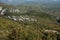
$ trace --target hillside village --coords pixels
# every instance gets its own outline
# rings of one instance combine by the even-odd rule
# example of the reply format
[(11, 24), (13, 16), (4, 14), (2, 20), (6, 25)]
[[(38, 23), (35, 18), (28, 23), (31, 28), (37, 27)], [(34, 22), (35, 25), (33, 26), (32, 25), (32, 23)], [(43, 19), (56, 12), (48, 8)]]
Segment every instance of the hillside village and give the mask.
[[(10, 16), (9, 15), (5, 17), (14, 20), (14, 21), (23, 21), (24, 20), (24, 21), (28, 21), (28, 22), (37, 22), (38, 20), (34, 16), (32, 17), (32, 16), (29, 17), (29, 15), (20, 15), (19, 13), (20, 13), (20, 10), (18, 8), (4, 8), (2, 6), (0, 6), (0, 15), (4, 16), (10, 13), (10, 14), (13, 13), (13, 14), (17, 13), (18, 15), (16, 16), (15, 15)], [(56, 20), (58, 23), (60, 23), (60, 17), (59, 16), (56, 16)], [(25, 12), (26, 13), (34, 11), (36, 11), (32, 9), (31, 8), (27, 9), (28, 12)], [(19, 15), (19, 16), (18, 15)], [(34, 18), (33, 18), (34, 17)]]
[(10, 12), (11, 13), (15, 13), (15, 12), (19, 13), (21, 11), (19, 9), (15, 9), (13, 8), (9, 9), (9, 10), (6, 8), (4, 10), (3, 7), (0, 7), (0, 13), (1, 11), (0, 15), (4, 16), (7, 18), (8, 18), (15, 21), (19, 21), (20, 23), (20, 21), (25, 22), (23, 21), (32, 22), (37, 22), (37, 19), (33, 17), (35, 16), (31, 16), (29, 17), (28, 15), (24, 15), (16, 16), (12, 15), (14, 16), (8, 16), (10, 15), (6, 16), (5, 16), (5, 12), (7, 12), (6, 9), (7, 10), (9, 11), (8, 12)]
[[(35, 40), (40, 40), (41, 39), (41, 40), (60, 40), (60, 27), (59, 27), (60, 25), (59, 24), (60, 24), (60, 18), (58, 17), (54, 19), (49, 19), (50, 17), (49, 15), (44, 15), (44, 13), (41, 14), (38, 14), (39, 13), (39, 11), (36, 12), (37, 9), (36, 10), (34, 10), (31, 8), (31, 9), (29, 8), (29, 9), (27, 9), (27, 11), (25, 11), (25, 13), (24, 12), (21, 12), (21, 14), (20, 14), (20, 9), (19, 8), (4, 8), (2, 6), (0, 6), (0, 15), (2, 20), (2, 23), (5, 23), (5, 21), (3, 21), (6, 17), (7, 21), (9, 20), (13, 22), (11, 24), (13, 24), (13, 25), (10, 25), (9, 22), (6, 22), (6, 23), (8, 23), (8, 25), (6, 24), (6, 25), (4, 24), (5, 26), (7, 25), (7, 27), (6, 28), (8, 27), (8, 29), (7, 32), (9, 35), (8, 35), (8, 39), (7, 40), (10, 39), (11, 40), (12, 39), (12, 40), (15, 40), (15, 38), (14, 37), (16, 37), (16, 40), (20, 38), (18, 38), (19, 33), (20, 33), (20, 35), (22, 35), (21, 37), (21, 40), (30, 40), (30, 38), (31, 38), (31, 40), (34, 40), (35, 39)], [(1, 32), (0, 33), (3, 33), (5, 31), (4, 30)], [(8, 30), (11, 31), (11, 34), (9, 33)], [(15, 35), (13, 35), (14, 33), (13, 32), (15, 32), (16, 34)], [(28, 36), (31, 37), (28, 39)], [(18, 24), (23, 23), (21, 25)], [(28, 25), (25, 24), (24, 23), (27, 23)], [(12, 28), (9, 30), (10, 27)], [(32, 15), (29, 15), (29, 13)], [(16, 29), (13, 28), (16, 27)], [(11, 36), (14, 36), (13, 38)], [(14, 15), (16, 13), (16, 15)], [(43, 18), (42, 16), (44, 16)], [(18, 25), (18, 27), (16, 25)], [(21, 25), (23, 26), (21, 27)], [(10, 37), (12, 38), (10, 39)], [(2, 34), (5, 35), (5, 34)], [(6, 37), (6, 36), (3, 36)], [(37, 36), (37, 37), (34, 36)], [(42, 11), (43, 12), (43, 10)], [(27, 12), (27, 11), (29, 11)], [(33, 13), (35, 13), (33, 14)], [(17, 15), (17, 14), (19, 14)], [(41, 16), (41, 15), (43, 15)], [(1, 20), (0, 21), (1, 22)], [(18, 23), (18, 22), (20, 22)], [(29, 24), (29, 23), (31, 23)], [(34, 23), (36, 23), (34, 24)], [(13, 26), (13, 25), (15, 25)], [(5, 28), (3, 27), (3, 28)], [(25, 28), (27, 28), (25, 29)], [(12, 31), (11, 30), (12, 29)], [(16, 30), (16, 29), (18, 29)], [(32, 35), (32, 34), (34, 34)], [(45, 12), (46, 12), (46, 11)], [(38, 15), (37, 14), (38, 14)], [(37, 16), (36, 15), (37, 15)], [(3, 18), (2, 18), (3, 17)], [(51, 17), (52, 18), (52, 17)], [(54, 17), (53, 17), (54, 18)], [(16, 22), (16, 23), (15, 23)], [(3, 24), (2, 24), (3, 25)], [(1, 26), (1, 25), (0, 25)], [(29, 26), (28, 26), (29, 25)], [(9, 27), (8, 27), (9, 26)], [(21, 28), (20, 28), (21, 27)], [(20, 31), (19, 30), (20, 30)], [(31, 31), (32, 30), (32, 31)], [(17, 32), (17, 33), (16, 33)], [(20, 33), (21, 32), (21, 33)], [(24, 34), (23, 34), (24, 33)], [(7, 34), (6, 35), (7, 35)], [(23, 36), (24, 35), (24, 36)], [(30, 35), (31, 35), (31, 36)], [(41, 36), (40, 36), (41, 35)], [(20, 36), (19, 37), (20, 37)], [(34, 38), (35, 37), (35, 38)], [(23, 39), (24, 38), (24, 39)], [(35, 39), (36, 38), (36, 39)], [(4, 40), (4, 39), (3, 40)]]
[(4, 12), (8, 11), (7, 10), (12, 13), (19, 12), (20, 12), (19, 9), (11, 8), (10, 9), (6, 8), (4, 9), (2, 6), (0, 7), (1, 15), (4, 15)]

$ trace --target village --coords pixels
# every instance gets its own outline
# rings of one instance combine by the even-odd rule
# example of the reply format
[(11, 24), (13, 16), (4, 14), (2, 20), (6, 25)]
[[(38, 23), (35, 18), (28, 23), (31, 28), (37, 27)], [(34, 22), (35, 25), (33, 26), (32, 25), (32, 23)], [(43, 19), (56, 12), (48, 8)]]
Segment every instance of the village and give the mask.
[[(19, 21), (20, 23), (20, 21), (25, 22), (23, 21), (32, 22), (37, 22), (38, 21), (34, 16), (22, 15), (18, 16), (12, 15), (14, 16), (5, 16), (5, 17), (15, 21)], [(0, 15), (4, 16), (7, 9), (8, 8), (4, 9), (2, 8), (4, 7), (0, 7)], [(18, 9), (12, 9), (12, 8), (8, 11), (12, 13), (18, 12), (19, 14), (20, 10)]]

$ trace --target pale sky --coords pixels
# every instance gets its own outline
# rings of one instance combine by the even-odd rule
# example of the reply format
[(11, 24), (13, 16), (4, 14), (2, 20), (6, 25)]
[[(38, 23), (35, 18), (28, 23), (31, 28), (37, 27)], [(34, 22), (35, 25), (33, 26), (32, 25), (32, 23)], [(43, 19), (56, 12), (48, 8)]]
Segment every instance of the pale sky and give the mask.
[[(40, 1), (40, 0), (6, 0), (10, 2), (12, 2), (12, 1), (21, 1), (22, 2), (22, 1)], [(59, 1), (59, 0), (49, 0), (49, 1)], [(48, 0), (46, 0), (47, 2)], [(5, 1), (5, 0), (2, 1)], [(42, 1), (42, 0), (41, 0)], [(45, 0), (44, 0), (45, 1)]]
[[(17, 1), (36, 1), (34, 0), (14, 0)], [(7, 0), (10, 1), (15, 1), (13, 0)]]
[(13, 0), (7, 0), (11, 2)]

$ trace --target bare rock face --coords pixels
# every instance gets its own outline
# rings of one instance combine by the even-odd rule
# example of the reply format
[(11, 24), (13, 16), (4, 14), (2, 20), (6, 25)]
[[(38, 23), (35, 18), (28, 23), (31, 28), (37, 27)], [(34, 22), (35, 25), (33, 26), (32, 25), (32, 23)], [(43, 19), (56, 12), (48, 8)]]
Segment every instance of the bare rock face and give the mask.
[(43, 32), (48, 33), (59, 34), (59, 32), (55, 30), (46, 30)]

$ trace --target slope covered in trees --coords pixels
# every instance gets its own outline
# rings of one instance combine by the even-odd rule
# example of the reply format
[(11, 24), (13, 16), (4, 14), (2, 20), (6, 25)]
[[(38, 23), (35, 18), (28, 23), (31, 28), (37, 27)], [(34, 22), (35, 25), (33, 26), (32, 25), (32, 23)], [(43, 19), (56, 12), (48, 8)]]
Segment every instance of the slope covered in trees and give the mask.
[[(10, 13), (9, 10), (5, 11), (4, 14), (4, 15), (0, 15), (0, 40), (46, 40), (44, 39), (49, 40), (59, 40), (60, 38), (60, 24), (59, 26), (60, 23), (57, 23), (56, 18), (55, 16), (47, 14), (47, 13), (42, 11), (40, 8), (41, 7), (27, 6), (18, 6), (18, 9), (21, 11), (19, 13), (13, 12)], [(27, 14), (27, 17), (32, 18), (32, 17), (38, 20), (36, 21), (38, 22), (29, 22), (25, 21), (21, 22), (12, 20), (12, 19), (7, 18), (7, 16), (12, 16), (10, 17), (15, 16), (17, 17), (15, 18), (19, 18), (16, 16), (25, 16), (22, 18), (26, 17)], [(17, 7), (11, 7), (13, 6), (9, 7), (11, 6), (8, 7), (7, 5), (5, 6), (0, 5), (5, 8), (4, 9), (6, 8), (9, 9), (11, 8), (15, 9)], [(45, 33), (46, 29), (48, 33), (47, 34)], [(7, 14), (5, 14), (5, 13), (6, 13)], [(53, 37), (53, 35), (54, 35), (54, 36)], [(57, 37), (56, 38), (56, 36), (57, 36)]]

